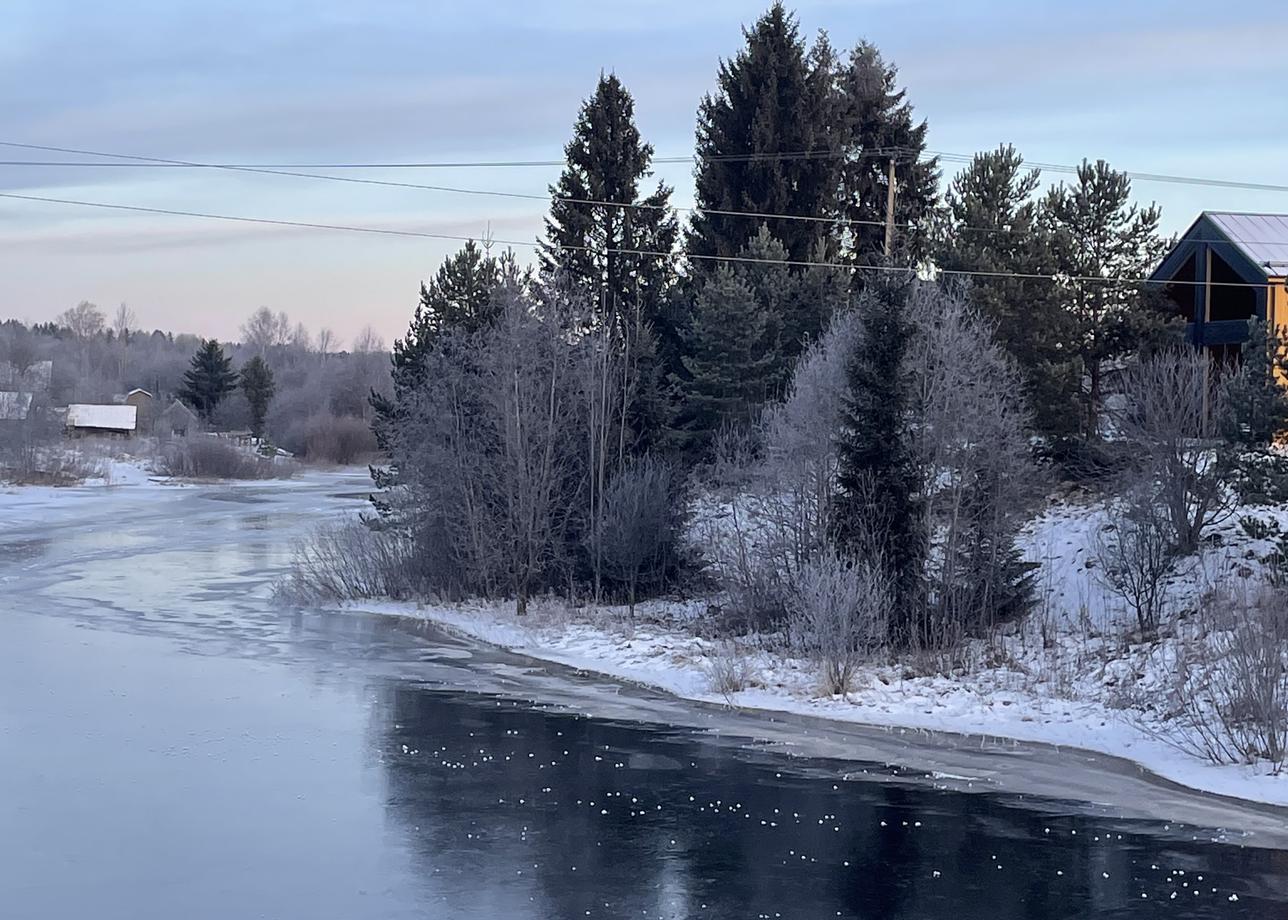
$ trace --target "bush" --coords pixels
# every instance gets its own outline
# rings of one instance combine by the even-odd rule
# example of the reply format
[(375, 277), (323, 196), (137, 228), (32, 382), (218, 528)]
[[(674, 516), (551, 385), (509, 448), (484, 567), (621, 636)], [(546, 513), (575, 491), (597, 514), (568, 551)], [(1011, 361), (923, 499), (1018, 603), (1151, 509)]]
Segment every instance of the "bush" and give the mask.
[(632, 622), (639, 588), (648, 589), (662, 583), (668, 571), (677, 570), (683, 523), (682, 503), (669, 465), (647, 456), (623, 469), (608, 486), (603, 496), (601, 516), (593, 535), (591, 550), (606, 575), (624, 585)]
[(1269, 763), (1277, 773), (1288, 758), (1288, 590), (1281, 584), (1217, 592), (1203, 607), (1196, 635), (1177, 652), (1177, 705), (1181, 726), (1181, 742), (1216, 763)]
[(757, 669), (749, 657), (745, 649), (732, 640), (720, 643), (712, 652), (704, 667), (712, 690), (726, 697), (746, 689), (757, 681), (758, 677)]
[(789, 610), (788, 625), (791, 642), (797, 653), (821, 666), (824, 694), (831, 695), (848, 693), (854, 673), (861, 661), (885, 640), (892, 593), (889, 579), (878, 565), (855, 561), (829, 550), (803, 567)]
[(297, 544), (291, 572), (280, 592), (292, 600), (330, 602), (347, 600), (383, 598), (404, 599), (413, 595), (419, 587), (412, 540), (399, 532), (374, 530), (359, 518), (322, 525)]
[(377, 447), (374, 435), (368, 423), (360, 417), (322, 414), (312, 417), (307, 423), (304, 436), (304, 454), (310, 461), (330, 463), (341, 465), (351, 465), (375, 453)]
[(163, 444), (156, 465), (159, 472), (173, 477), (204, 479), (256, 479), (287, 478), (294, 472), (289, 466), (262, 458), (250, 451), (241, 448), (228, 440), (206, 435), (197, 435), (184, 438), (176, 438)]

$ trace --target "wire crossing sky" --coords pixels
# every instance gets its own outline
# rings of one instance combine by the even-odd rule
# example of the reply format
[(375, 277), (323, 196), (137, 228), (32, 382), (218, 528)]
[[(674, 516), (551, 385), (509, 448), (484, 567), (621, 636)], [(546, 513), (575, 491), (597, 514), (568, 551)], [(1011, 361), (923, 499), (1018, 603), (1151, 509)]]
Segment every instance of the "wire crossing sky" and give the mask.
[[(674, 204), (691, 205), (693, 132), (698, 101), (713, 86), (718, 60), (739, 50), (742, 27), (761, 13), (768, 2), (606, 4), (577, 0), (481, 5), (393, 0), (266, 4), (234, 0), (200, 6), (151, 0), (102, 7), (66, 0), (8, 0), (0, 40), (0, 105), (4, 140), (205, 163), (364, 166), (341, 169), (358, 183), (206, 169), (0, 165), (0, 191), (45, 198), (115, 202), (154, 210), (256, 215), (300, 224), (379, 227), (413, 232), (407, 236), (320, 233), (303, 227), (203, 220), (11, 199), (0, 201), (0, 315), (44, 321), (84, 298), (109, 308), (127, 300), (144, 325), (230, 337), (247, 314), (262, 304), (349, 338), (370, 321), (388, 338), (403, 331), (419, 285), (463, 235), (535, 240), (545, 208), (540, 194), (558, 175), (557, 161), (579, 107), (603, 69), (615, 71), (635, 97), (638, 126), (659, 154), (655, 175), (675, 187)], [(1288, 34), (1288, 9), (1268, 0), (1240, 3), (1240, 16), (1219, 18), (1193, 0), (1048, 4), (812, 0), (795, 4), (803, 36), (825, 28), (838, 48), (868, 38), (894, 63), (918, 115), (928, 120), (930, 149), (965, 155), (1009, 141), (1033, 164), (1066, 165), (1094, 157), (1159, 180), (1135, 183), (1137, 199), (1162, 204), (1166, 231), (1181, 231), (1201, 209), (1286, 211), (1288, 123), (1265, 115), (1264, 100), (1282, 96), (1283, 57), (1266, 49), (1267, 36)], [(525, 163), (519, 168), (458, 167), (430, 178), (382, 163)], [(35, 161), (83, 157), (6, 148), (0, 161)], [(480, 190), (484, 195), (406, 187), (406, 183)], [(943, 157), (946, 178), (962, 166), (957, 156)], [(1163, 181), (1175, 176), (1217, 180), (1201, 185)], [(1068, 174), (1047, 168), (1043, 178), (1058, 183)]]

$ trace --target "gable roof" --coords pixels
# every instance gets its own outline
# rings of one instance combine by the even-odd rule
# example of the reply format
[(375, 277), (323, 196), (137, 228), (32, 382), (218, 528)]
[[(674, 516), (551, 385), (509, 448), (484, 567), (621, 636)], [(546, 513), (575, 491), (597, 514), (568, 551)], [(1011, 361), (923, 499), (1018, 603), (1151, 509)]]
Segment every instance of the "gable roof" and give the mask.
[(122, 431), (135, 431), (137, 419), (137, 407), (130, 405), (70, 404), (68, 408), (66, 425), (73, 428), (91, 428)]
[(145, 389), (136, 387), (137, 388), (132, 389), (125, 394), (125, 399), (136, 394), (142, 394), (152, 399), (153, 394)]
[(1268, 277), (1282, 277), (1288, 274), (1288, 214), (1221, 212), (1204, 211), (1202, 217), (1208, 218), (1217, 229), (1253, 263), (1266, 272)]

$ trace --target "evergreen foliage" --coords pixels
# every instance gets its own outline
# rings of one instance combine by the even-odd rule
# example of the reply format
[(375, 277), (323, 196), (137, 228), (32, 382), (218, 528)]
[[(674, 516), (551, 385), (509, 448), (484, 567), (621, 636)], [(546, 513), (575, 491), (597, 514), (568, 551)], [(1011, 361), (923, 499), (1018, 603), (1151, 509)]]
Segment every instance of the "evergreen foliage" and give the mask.
[(224, 352), (217, 340), (211, 339), (203, 341), (191, 360), (189, 370), (184, 373), (182, 384), (178, 394), (204, 421), (209, 422), (215, 409), (236, 386), (237, 374), (232, 368), (232, 361)]
[(1041, 218), (1050, 241), (1053, 269), (1069, 278), (1060, 291), (1065, 318), (1063, 350), (1077, 360), (1082, 382), (1078, 395), (1079, 435), (1085, 444), (1094, 445), (1100, 441), (1106, 374), (1117, 363), (1160, 332), (1165, 314), (1152, 308), (1152, 301), (1138, 285), (1116, 280), (1146, 278), (1166, 252), (1169, 242), (1158, 235), (1160, 211), (1156, 204), (1142, 209), (1131, 202), (1131, 182), (1125, 173), (1115, 171), (1104, 161), (1081, 163), (1074, 182), (1050, 189), (1041, 205)]
[[(824, 38), (808, 53), (796, 22), (780, 1), (776, 3), (744, 33), (746, 44), (732, 59), (720, 63), (716, 91), (703, 98), (698, 110), (696, 190), (697, 209), (688, 232), (687, 248), (701, 274), (711, 270), (706, 257), (737, 255), (759, 231), (754, 220), (716, 211), (749, 211), (765, 214), (827, 216), (835, 214), (836, 150), (829, 124), (833, 55)], [(831, 229), (826, 223), (765, 217), (770, 235), (779, 241), (792, 261), (808, 261), (826, 241)]]
[(514, 262), (511, 256), (494, 257), (471, 239), (458, 252), (446, 258), (430, 282), (421, 284), (419, 301), (405, 337), (394, 341), (391, 368), (393, 391), (389, 396), (374, 393), (369, 397), (376, 416), (373, 427), (381, 446), (387, 448), (389, 428), (405, 395), (414, 391), (423, 379), (426, 357), (448, 329), (475, 331), (492, 323), (499, 313), (495, 292), (507, 263)]
[(240, 375), (239, 384), (251, 409), (252, 433), (257, 438), (263, 437), (264, 425), (269, 405), (275, 394), (275, 383), (272, 371), (262, 356), (256, 354), (243, 365)]
[(684, 405), (677, 432), (681, 448), (700, 454), (709, 447), (714, 433), (725, 424), (749, 424), (768, 395), (768, 383), (779, 362), (767, 312), (747, 280), (725, 264), (704, 281), (695, 302), (692, 322), (687, 331), (685, 355), (681, 358), (688, 378), (677, 382), (684, 392)]
[(912, 638), (922, 599), (922, 570), (927, 548), (923, 517), (922, 474), (918, 467), (911, 429), (914, 413), (905, 360), (914, 331), (905, 313), (912, 284), (911, 276), (883, 272), (870, 283), (858, 305), (861, 327), (847, 370), (849, 392), (845, 400), (840, 434), (837, 439), (839, 499), (837, 517), (840, 543), (853, 558), (876, 560), (889, 572), (893, 596), (890, 622), (893, 638), (905, 642)]
[(1251, 449), (1266, 447), (1288, 428), (1288, 391), (1276, 376), (1276, 368), (1282, 373), (1288, 363), (1278, 331), (1268, 329), (1266, 322), (1253, 320), (1249, 324), (1249, 337), (1242, 349), (1242, 363), (1237, 373), (1233, 374), (1225, 384), (1227, 413), (1223, 421), (1222, 435), (1229, 443)]
[[(1022, 157), (1009, 144), (978, 155), (954, 180), (945, 197), (946, 219), (934, 256), (937, 267), (947, 272), (976, 272), (1042, 276), (1052, 261), (1050, 243), (1033, 197), (1041, 179), (1038, 169), (1024, 171)], [(1070, 360), (1065, 348), (1070, 337), (1068, 316), (1062, 308), (1058, 289), (1048, 277), (1033, 278), (977, 276), (969, 280), (968, 295), (984, 319), (997, 330), (997, 339), (1022, 373), (1027, 400), (1034, 413), (1035, 430), (1055, 440), (1071, 437), (1078, 430), (1076, 406), (1078, 380), (1076, 363)]]
[(651, 174), (652, 146), (644, 142), (634, 122), (634, 100), (615, 74), (601, 75), (594, 94), (583, 104), (575, 124), (573, 138), (565, 148), (567, 164), (557, 183), (550, 187), (552, 202), (546, 224), (547, 241), (540, 254), (543, 271), (567, 284), (589, 304), (594, 316), (587, 319), (616, 328), (656, 323), (674, 278), (671, 257), (678, 233), (678, 220), (669, 206), (670, 188), (660, 182), (650, 194), (640, 198), (639, 183)]
[(874, 265), (887, 260), (884, 251), (889, 159), (895, 159), (896, 198), (894, 247), (889, 257), (899, 265), (914, 266), (930, 255), (931, 221), (937, 205), (939, 175), (938, 160), (925, 154), (926, 121), (916, 122), (905, 92), (897, 87), (897, 67), (886, 63), (874, 45), (861, 41), (834, 75), (833, 134), (838, 138), (842, 155), (840, 169), (840, 215), (849, 222), (842, 255), (855, 265)]

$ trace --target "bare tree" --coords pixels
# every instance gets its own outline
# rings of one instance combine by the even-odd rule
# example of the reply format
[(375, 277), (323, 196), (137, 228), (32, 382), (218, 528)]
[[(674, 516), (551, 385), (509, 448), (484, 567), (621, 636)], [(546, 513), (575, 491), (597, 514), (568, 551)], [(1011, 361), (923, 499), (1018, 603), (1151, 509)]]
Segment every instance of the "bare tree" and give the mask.
[(105, 317), (102, 311), (94, 304), (88, 301), (81, 301), (76, 307), (66, 310), (57, 317), (57, 323), (69, 329), (75, 338), (82, 341), (92, 338), (104, 330), (105, 322)]
[(908, 359), (918, 423), (914, 427), (919, 467), (923, 470), (926, 538), (933, 550), (927, 562), (927, 609), (921, 637), (929, 642), (951, 644), (966, 633), (1023, 615), (1030, 603), (1029, 567), (1021, 561), (1014, 541), (1041, 486), (1027, 437), (1029, 416), (1021, 398), (1021, 376), (994, 338), (993, 330), (964, 298), (934, 285), (919, 286), (910, 298), (909, 313), (915, 332)]
[(291, 327), (289, 319), (285, 312), (274, 313), (268, 307), (260, 307), (241, 326), (241, 344), (253, 350), (262, 357), (272, 350), (289, 342)]
[(127, 338), (129, 333), (135, 328), (136, 316), (134, 312), (125, 302), (120, 302), (113, 318), (112, 325), (116, 338), (120, 340)]
[(1154, 483), (1146, 479), (1128, 488), (1125, 495), (1110, 503), (1106, 529), (1097, 535), (1096, 555), (1100, 565), (1100, 576), (1106, 585), (1118, 595), (1134, 615), (1142, 636), (1155, 635), (1161, 619), (1166, 598), (1165, 581), (1174, 564), (1172, 530), (1165, 511), (1157, 501)]
[(1191, 348), (1166, 349), (1132, 367), (1125, 376), (1126, 406), (1112, 417), (1135, 477), (1141, 475), (1154, 481), (1157, 499), (1166, 510), (1175, 552), (1184, 556), (1196, 552), (1205, 529), (1227, 519), (1234, 512), (1234, 497), (1223, 481), (1222, 444), (1215, 436), (1216, 422), (1225, 411), (1223, 389), (1209, 386), (1207, 359)]
[(314, 340), (315, 350), (321, 359), (325, 360), (330, 353), (335, 349), (337, 342), (336, 336), (333, 330), (327, 327), (322, 327), (318, 332)]

